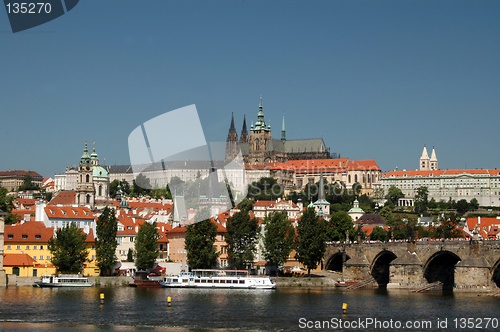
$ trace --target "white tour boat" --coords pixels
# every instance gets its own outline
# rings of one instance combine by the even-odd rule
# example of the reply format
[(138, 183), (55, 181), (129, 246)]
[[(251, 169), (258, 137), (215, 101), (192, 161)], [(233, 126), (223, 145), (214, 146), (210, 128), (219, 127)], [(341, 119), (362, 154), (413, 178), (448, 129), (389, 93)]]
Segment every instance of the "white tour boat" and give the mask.
[(183, 287), (190, 288), (227, 288), (260, 289), (275, 289), (276, 285), (270, 277), (255, 277), (249, 276), (247, 270), (212, 270), (193, 269), (192, 272), (181, 272), (181, 274), (177, 276), (165, 276), (160, 283), (162, 287), (166, 287), (179, 288)]
[(87, 277), (84, 277), (79, 274), (61, 274), (58, 276), (50, 275), (46, 275), (42, 276), (40, 282), (36, 282), (33, 286), (38, 287), (90, 287), (93, 285), (89, 281)]

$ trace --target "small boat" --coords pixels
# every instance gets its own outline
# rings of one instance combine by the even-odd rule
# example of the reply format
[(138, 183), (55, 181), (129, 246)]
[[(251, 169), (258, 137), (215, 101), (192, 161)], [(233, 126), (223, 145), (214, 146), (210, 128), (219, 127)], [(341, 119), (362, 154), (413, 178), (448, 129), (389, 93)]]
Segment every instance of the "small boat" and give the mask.
[(359, 283), (356, 281), (349, 281), (339, 280), (335, 283), (335, 287), (348, 287), (354, 285)]
[(165, 276), (160, 283), (162, 287), (180, 288), (184, 287), (189, 288), (228, 288), (251, 289), (275, 289), (276, 285), (272, 279), (268, 277), (251, 277), (246, 270), (211, 270), (193, 269), (192, 272), (181, 272), (181, 274), (177, 276)]
[(149, 276), (146, 272), (142, 271), (138, 271), (135, 277), (133, 282), (129, 283), (130, 288), (131, 287), (161, 287), (160, 282), (160, 278), (158, 277), (153, 277)]
[(57, 276), (53, 275), (45, 275), (41, 277), (41, 281), (34, 283), (33, 287), (91, 287), (93, 284), (89, 282), (88, 278), (84, 277), (80, 274), (61, 274)]

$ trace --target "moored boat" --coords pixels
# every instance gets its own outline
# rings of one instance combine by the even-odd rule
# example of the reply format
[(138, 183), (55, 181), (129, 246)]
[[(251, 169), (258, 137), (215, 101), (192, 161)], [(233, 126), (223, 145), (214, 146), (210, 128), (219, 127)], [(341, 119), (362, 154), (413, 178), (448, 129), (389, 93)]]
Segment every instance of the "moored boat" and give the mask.
[(160, 283), (162, 287), (180, 288), (184, 287), (189, 288), (229, 288), (252, 289), (275, 289), (276, 285), (270, 277), (259, 277), (249, 276), (246, 270), (209, 270), (193, 269), (192, 272), (181, 272), (181, 274), (177, 276), (165, 276)]
[(88, 278), (84, 277), (80, 274), (61, 274), (57, 276), (53, 275), (46, 275), (42, 276), (39, 282), (34, 283), (33, 287), (91, 287), (93, 284), (89, 282)]

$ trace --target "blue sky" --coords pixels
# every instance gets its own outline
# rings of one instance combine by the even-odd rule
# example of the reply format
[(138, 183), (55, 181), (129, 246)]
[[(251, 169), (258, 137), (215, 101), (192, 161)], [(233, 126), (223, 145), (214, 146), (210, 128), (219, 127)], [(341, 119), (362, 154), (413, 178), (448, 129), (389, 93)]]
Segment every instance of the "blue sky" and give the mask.
[(417, 168), (424, 143), (430, 149), (435, 145), (440, 169), (500, 167), (497, 126), (500, 122), (500, 1), (246, 1), (85, 0), (61, 18), (23, 32), (12, 34), (5, 10), (0, 9), (0, 126), (0, 169), (32, 169), (45, 176), (64, 172), (65, 167), (78, 163), (86, 139), (95, 143), (102, 164), (129, 164), (127, 138), (133, 129), (148, 120), (171, 110), (196, 103), (207, 141), (226, 141), (232, 111), (239, 134), (245, 113), (249, 124), (257, 119), (259, 98), (262, 93), (266, 121), (271, 121), (273, 137), (279, 138), (282, 114), (286, 115), (287, 137), (291, 139), (322, 137), (331, 150), (351, 159), (375, 159), (383, 171)]

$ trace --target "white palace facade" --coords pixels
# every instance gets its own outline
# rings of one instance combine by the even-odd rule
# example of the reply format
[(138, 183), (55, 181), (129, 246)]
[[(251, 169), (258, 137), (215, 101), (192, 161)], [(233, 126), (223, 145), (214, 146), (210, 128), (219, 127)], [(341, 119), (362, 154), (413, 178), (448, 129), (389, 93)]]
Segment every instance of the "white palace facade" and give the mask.
[(405, 196), (399, 203), (405, 206), (413, 206), (413, 200), (417, 192), (417, 189), (421, 187), (427, 187), (429, 195), (428, 200), (434, 199), (437, 202), (443, 200), (447, 201), (451, 199), (456, 201), (464, 199), (469, 202), (475, 197), (481, 206), (500, 206), (500, 170), (494, 169), (487, 169), (437, 170), (437, 160), (434, 149), (431, 158), (427, 157), (427, 152), (424, 146), (424, 151), (420, 160), (420, 170), (409, 171), (405, 170), (399, 171), (400, 170), (392, 171), (382, 175), (380, 185), (386, 195), (389, 188), (393, 186), (400, 189)]

